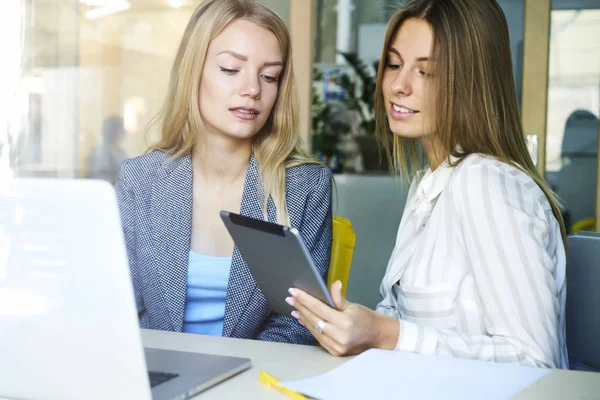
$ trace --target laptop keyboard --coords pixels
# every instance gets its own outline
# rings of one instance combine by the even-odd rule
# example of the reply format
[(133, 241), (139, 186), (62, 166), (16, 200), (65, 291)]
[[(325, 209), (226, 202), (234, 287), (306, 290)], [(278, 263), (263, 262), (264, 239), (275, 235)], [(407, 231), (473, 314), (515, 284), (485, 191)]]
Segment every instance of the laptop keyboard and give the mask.
[(148, 371), (150, 382), (151, 387), (154, 387), (179, 376), (178, 374), (152, 371)]

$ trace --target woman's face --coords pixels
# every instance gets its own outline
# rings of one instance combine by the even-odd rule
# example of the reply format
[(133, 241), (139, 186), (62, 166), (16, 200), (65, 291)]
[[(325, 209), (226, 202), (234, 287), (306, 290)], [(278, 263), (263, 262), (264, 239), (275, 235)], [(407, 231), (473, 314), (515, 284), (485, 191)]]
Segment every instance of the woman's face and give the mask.
[(269, 116), (277, 97), (280, 76), (283, 66), (283, 58), (279, 43), (274, 33), (245, 20), (239, 19), (229, 24), (209, 45), (202, 73), (199, 92), (199, 110), (208, 135), (220, 135), (240, 139), (250, 139), (263, 127)]
[(427, 131), (433, 120), (433, 97), (428, 95), (425, 103), (425, 82), (431, 78), (430, 70), (431, 64), (430, 57), (433, 41), (433, 33), (428, 23), (420, 19), (412, 18), (404, 21), (398, 29), (387, 50), (387, 57), (382, 82), (383, 96), (391, 131), (395, 134), (403, 137), (420, 139), (432, 133)]

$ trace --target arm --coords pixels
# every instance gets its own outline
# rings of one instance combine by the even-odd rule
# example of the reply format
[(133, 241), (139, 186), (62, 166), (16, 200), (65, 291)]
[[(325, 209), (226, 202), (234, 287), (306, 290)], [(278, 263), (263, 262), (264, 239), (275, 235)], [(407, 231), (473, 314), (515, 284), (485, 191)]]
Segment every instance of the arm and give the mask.
[(557, 246), (562, 246), (562, 239), (550, 231), (540, 198), (542, 192), (529, 189), (510, 173), (489, 165), (471, 166), (458, 176), (451, 190), (457, 218), (460, 224), (468, 259), (483, 308), (482, 327), (486, 333), (479, 335), (471, 335), (451, 330), (440, 330), (400, 320), (400, 334), (397, 349), (401, 350), (500, 362), (510, 362), (543, 367), (560, 367), (560, 353), (558, 332), (560, 304), (557, 300), (557, 288), (555, 283), (556, 265), (548, 251), (548, 241), (557, 240)]
[(145, 311), (145, 307), (141, 291), (141, 281), (137, 264), (136, 244), (135, 233), (135, 209), (133, 193), (127, 186), (127, 173), (128, 161), (125, 161), (121, 167), (119, 173), (115, 186), (126, 247), (127, 254), (137, 310), (141, 326), (147, 326), (148, 321)]
[[(382, 300), (377, 304), (376, 308), (376, 312), (399, 320), (399, 316), (392, 293), (387, 289), (388, 284), (389, 284), (388, 280), (389, 272), (395, 258), (394, 254), (393, 252), (385, 272), (384, 276), (380, 285), (380, 292)], [(396, 239), (396, 243), (398, 243), (398, 239)], [(399, 237), (400, 229), (398, 235)], [(395, 252), (396, 248), (395, 247), (394, 252)]]
[(377, 304), (376, 311), (377, 312), (387, 316), (395, 318), (399, 318), (397, 311), (394, 304), (393, 305), (393, 300), (390, 294), (386, 294), (385, 287), (385, 281), (382, 281), (381, 285), (380, 292), (383, 298), (381, 302)]
[[(315, 188), (308, 198), (304, 211), (299, 229), (315, 264), (322, 278), (326, 283), (329, 266), (332, 238), (332, 210), (331, 206), (332, 188), (332, 179), (330, 171), (323, 167), (320, 172), (320, 178)], [(263, 340), (305, 344), (314, 344), (315, 340), (309, 331), (303, 327), (292, 317), (271, 313), (268, 317), (263, 331), (258, 335), (258, 339)]]

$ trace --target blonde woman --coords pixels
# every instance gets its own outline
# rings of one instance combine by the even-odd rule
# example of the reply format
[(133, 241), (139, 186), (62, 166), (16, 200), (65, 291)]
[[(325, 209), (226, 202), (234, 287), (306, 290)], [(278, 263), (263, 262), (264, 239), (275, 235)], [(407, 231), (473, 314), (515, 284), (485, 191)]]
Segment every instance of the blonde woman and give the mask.
[[(294, 314), (333, 355), (359, 353), (370, 348), (394, 349), (408, 352), (557, 368), (567, 368), (565, 333), (565, 245), (564, 228), (557, 199), (536, 171), (525, 144), (514, 87), (507, 24), (501, 8), (495, 0), (409, 0), (390, 20), (385, 37), (381, 67), (377, 78), (375, 110), (379, 136), (385, 146), (393, 134), (393, 148), (387, 151), (398, 171), (412, 179), (408, 200), (398, 232), (396, 243), (381, 285), (382, 300), (376, 312), (342, 299), (339, 284), (333, 284), (332, 293), (339, 312), (294, 288), (288, 302), (296, 306)], [(429, 163), (427, 169), (413, 171), (408, 167), (417, 165), (416, 149), (419, 142)], [(414, 155), (407, 161), (406, 153)]]
[(251, 0), (216, 0), (204, 2), (196, 9), (187, 26), (172, 69), (167, 98), (162, 113), (162, 138), (148, 154), (126, 161), (122, 167), (116, 184), (140, 324), (145, 328), (305, 344), (315, 342), (309, 332), (290, 316), (278, 315), (272, 312), (219, 217), (220, 209), (295, 227), (300, 231), (322, 276), (326, 278), (331, 246), (331, 174), (326, 168), (312, 162), (299, 149), (298, 123), (289, 33), (281, 19), (259, 3)]

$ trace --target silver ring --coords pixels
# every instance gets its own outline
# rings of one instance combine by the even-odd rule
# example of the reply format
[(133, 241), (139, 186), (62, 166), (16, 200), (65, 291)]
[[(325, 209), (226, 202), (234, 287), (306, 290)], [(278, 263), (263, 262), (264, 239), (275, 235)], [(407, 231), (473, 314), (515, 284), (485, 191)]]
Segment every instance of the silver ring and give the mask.
[(317, 323), (315, 328), (317, 332), (322, 333), (326, 326), (326, 322), (323, 320), (319, 320)]

